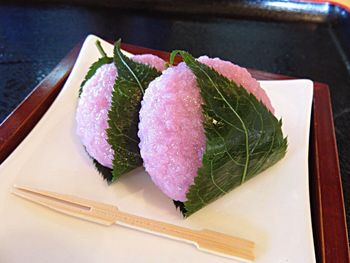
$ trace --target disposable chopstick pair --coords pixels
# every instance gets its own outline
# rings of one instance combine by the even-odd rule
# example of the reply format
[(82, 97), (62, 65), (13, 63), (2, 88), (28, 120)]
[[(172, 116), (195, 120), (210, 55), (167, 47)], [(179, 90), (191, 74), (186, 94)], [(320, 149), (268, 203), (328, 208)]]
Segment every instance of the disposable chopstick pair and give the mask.
[(193, 230), (167, 223), (149, 219), (127, 213), (121, 211), (115, 206), (110, 205), (73, 196), (35, 189), (23, 186), (14, 186), (13, 194), (57, 211), (79, 218), (106, 225), (118, 224), (150, 233), (194, 244), (200, 250), (236, 259), (241, 261), (250, 262), (254, 260), (254, 244), (253, 242), (221, 233), (209, 230)]

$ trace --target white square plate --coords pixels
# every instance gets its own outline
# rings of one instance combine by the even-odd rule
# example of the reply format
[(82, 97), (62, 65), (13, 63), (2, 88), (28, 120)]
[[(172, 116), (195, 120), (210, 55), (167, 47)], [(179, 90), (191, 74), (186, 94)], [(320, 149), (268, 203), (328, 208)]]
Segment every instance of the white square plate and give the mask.
[[(285, 158), (272, 167), (186, 219), (175, 208), (171, 200), (161, 193), (153, 184), (142, 168), (136, 169), (116, 183), (109, 186), (97, 172), (75, 133), (75, 111), (77, 103), (79, 86), (89, 67), (100, 56), (94, 44), (97, 37), (89, 36), (85, 42), (71, 74), (58, 97), (40, 121), (25, 139), (0, 167), (0, 262), (12, 263), (27, 262), (219, 262), (234, 262), (233, 260), (199, 251), (192, 245), (117, 226), (106, 227), (66, 216), (21, 199), (11, 194), (13, 184), (21, 184), (53, 191), (75, 195), (116, 205), (123, 211), (171, 223), (196, 229), (206, 228), (252, 240), (256, 243), (256, 262), (263, 263), (301, 262), (306, 263), (315, 262), (310, 210), (308, 182), (308, 146), (313, 87), (313, 83), (309, 80), (261, 81), (262, 86), (269, 95), (278, 117), (283, 117), (283, 131), (288, 137), (289, 147)], [(108, 54), (112, 54), (112, 46), (106, 42), (101, 42)]]

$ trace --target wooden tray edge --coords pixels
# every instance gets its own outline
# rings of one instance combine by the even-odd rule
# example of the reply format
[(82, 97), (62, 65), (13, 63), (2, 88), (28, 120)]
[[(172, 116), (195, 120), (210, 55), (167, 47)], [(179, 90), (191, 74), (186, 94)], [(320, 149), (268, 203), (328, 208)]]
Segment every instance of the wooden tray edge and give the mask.
[(314, 83), (314, 90), (313, 109), (310, 138), (315, 138), (310, 141), (309, 168), (313, 176), (310, 176), (310, 192), (311, 206), (315, 245), (317, 253), (317, 262), (350, 262), (349, 255), (349, 247), (343, 196), (337, 147), (334, 126), (331, 102), (329, 89), (326, 84), (318, 83)]
[(62, 88), (72, 69), (81, 48), (81, 44), (78, 44), (69, 52), (49, 74), (45, 79), (38, 84), (33, 90), (19, 105), (0, 125), (0, 165), (29, 133), (44, 114), (50, 106)]

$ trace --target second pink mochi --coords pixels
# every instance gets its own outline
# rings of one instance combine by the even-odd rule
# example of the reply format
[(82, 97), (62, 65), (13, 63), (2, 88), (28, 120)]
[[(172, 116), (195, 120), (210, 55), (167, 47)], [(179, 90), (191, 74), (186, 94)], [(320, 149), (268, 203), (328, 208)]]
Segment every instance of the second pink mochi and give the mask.
[[(186, 193), (196, 177), (198, 168), (201, 166), (206, 140), (203, 127), (202, 100), (195, 76), (183, 62), (177, 66), (169, 68), (163, 72), (161, 76), (152, 81), (146, 91), (141, 104), (139, 130), (138, 135), (140, 139), (140, 152), (144, 162), (144, 166), (155, 184), (168, 196), (174, 200), (186, 201)], [(265, 92), (247, 70), (231, 63), (217, 58), (211, 59), (206, 56), (202, 56), (197, 60), (211, 67), (224, 76), (242, 86), (264, 103), (270, 111), (275, 112)]]

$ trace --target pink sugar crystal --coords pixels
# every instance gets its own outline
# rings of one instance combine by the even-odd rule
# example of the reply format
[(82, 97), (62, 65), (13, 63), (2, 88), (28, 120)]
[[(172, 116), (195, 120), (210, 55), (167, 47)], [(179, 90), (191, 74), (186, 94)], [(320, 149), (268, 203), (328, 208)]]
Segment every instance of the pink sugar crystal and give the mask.
[[(184, 63), (180, 63), (178, 66), (166, 69), (161, 76), (152, 81), (146, 91), (141, 105), (139, 129), (138, 135), (140, 139), (140, 150), (144, 163), (145, 168), (154, 182), (166, 195), (175, 200), (186, 201), (186, 193), (196, 177), (198, 168), (201, 166), (206, 140), (202, 123), (203, 118), (201, 105), (202, 101), (195, 77), (191, 71)], [(230, 79), (241, 84), (263, 102), (273, 112), (272, 106), (269, 99), (258, 83), (245, 69), (228, 62), (217, 59), (211, 59), (205, 56), (197, 60), (212, 67), (220, 73)]]
[[(83, 88), (78, 104), (76, 115), (77, 129), (77, 133), (90, 156), (97, 160), (101, 164), (112, 169), (112, 163), (115, 153), (107, 141), (106, 129), (108, 128), (108, 111), (110, 107), (112, 90), (117, 76), (117, 71), (114, 64), (112, 63), (101, 66), (91, 78), (87, 81)], [(151, 65), (161, 71), (165, 69), (165, 61), (153, 55), (137, 55), (132, 57), (132, 59), (140, 63)]]
[(198, 167), (201, 165), (201, 157), (203, 153), (205, 142), (204, 132), (202, 123), (201, 102), (202, 100), (197, 86), (195, 77), (185, 64), (181, 63), (179, 66), (170, 68), (164, 71), (162, 75), (151, 82), (144, 96), (140, 113), (139, 131), (141, 156), (142, 156), (146, 170), (150, 175), (155, 184), (167, 195), (173, 199), (184, 201), (187, 190), (197, 172)]
[(141, 63), (146, 64), (155, 68), (159, 71), (162, 72), (165, 68), (165, 61), (162, 59), (154, 55), (150, 54), (144, 54), (140, 55), (134, 55), (132, 58), (133, 61)]
[(76, 115), (77, 129), (77, 133), (90, 156), (97, 160), (101, 164), (111, 168), (114, 153), (110, 145), (108, 144), (107, 139), (106, 130), (108, 126), (107, 120), (108, 118), (108, 110), (110, 107), (112, 89), (117, 75), (117, 71), (113, 63), (101, 66), (96, 72), (94, 76), (87, 81), (83, 88), (78, 104)]

